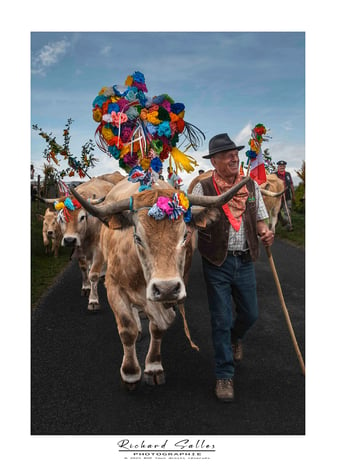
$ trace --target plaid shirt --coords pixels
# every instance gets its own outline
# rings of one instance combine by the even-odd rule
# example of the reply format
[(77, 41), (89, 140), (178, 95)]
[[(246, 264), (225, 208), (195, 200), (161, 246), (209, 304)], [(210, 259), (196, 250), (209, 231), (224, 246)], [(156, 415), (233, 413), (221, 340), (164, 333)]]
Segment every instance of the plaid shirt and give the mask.
[[(242, 220), (239, 231), (235, 231), (233, 227), (230, 225), (229, 235), (228, 250), (234, 250), (243, 251), (248, 249), (247, 245), (243, 218)], [(257, 221), (264, 220), (269, 218), (260, 190), (258, 185), (254, 180), (256, 196)], [(203, 195), (203, 189), (200, 182), (195, 185), (192, 193), (196, 195)]]

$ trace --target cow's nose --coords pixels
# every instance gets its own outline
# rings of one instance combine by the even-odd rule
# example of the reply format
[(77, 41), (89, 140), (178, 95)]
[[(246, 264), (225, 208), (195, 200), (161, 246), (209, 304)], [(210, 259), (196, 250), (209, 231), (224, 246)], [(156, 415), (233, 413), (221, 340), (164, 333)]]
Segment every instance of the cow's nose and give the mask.
[(76, 237), (64, 237), (64, 244), (65, 246), (69, 246), (70, 247), (75, 246), (76, 242)]
[(151, 293), (152, 297), (152, 300), (157, 301), (176, 301), (179, 296), (181, 292), (182, 286), (181, 282), (176, 280), (169, 280), (167, 281), (163, 280), (154, 282), (153, 281)]
[(48, 231), (47, 234), (48, 236), (52, 236), (53, 235), (53, 231)]

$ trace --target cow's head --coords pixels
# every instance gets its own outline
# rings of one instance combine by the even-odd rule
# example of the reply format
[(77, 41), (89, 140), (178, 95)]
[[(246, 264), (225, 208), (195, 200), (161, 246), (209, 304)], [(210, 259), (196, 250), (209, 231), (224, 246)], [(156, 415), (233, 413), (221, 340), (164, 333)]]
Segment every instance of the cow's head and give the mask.
[(57, 216), (56, 212), (49, 208), (47, 208), (44, 215), (38, 215), (38, 218), (43, 221), (43, 232), (47, 237), (51, 239), (55, 239), (57, 230), (59, 229), (57, 221)]
[[(204, 224), (215, 219), (217, 210), (212, 209), (206, 215), (206, 209), (221, 206), (230, 200), (234, 195), (250, 178), (245, 178), (231, 190), (219, 196), (198, 196), (189, 194), (182, 203), (176, 203), (177, 198), (183, 193), (173, 189), (156, 189), (146, 190), (124, 199), (107, 203), (103, 206), (93, 206), (88, 203), (76, 192), (72, 190), (74, 196), (88, 212), (101, 219), (109, 220), (117, 215), (122, 218), (119, 226), (134, 228), (129, 230), (129, 235), (133, 234), (135, 245), (146, 283), (146, 298), (151, 301), (167, 303), (171, 304), (183, 300), (186, 295), (185, 285), (183, 280), (186, 254), (187, 250), (192, 248), (188, 240), (190, 231), (201, 219)], [(158, 212), (158, 207), (162, 205), (159, 199), (163, 199), (172, 204), (176, 214), (164, 209), (164, 215)], [(192, 204), (191, 217), (187, 220), (184, 216), (185, 209), (180, 209), (183, 203), (185, 208)]]
[[(55, 210), (54, 215), (60, 227), (62, 235), (62, 239), (61, 246), (76, 247), (81, 246), (86, 234), (88, 227), (88, 213), (81, 205), (76, 198), (66, 197), (60, 197), (62, 198), (50, 199), (43, 199), (43, 201), (53, 206)], [(100, 199), (88, 200), (87, 203), (99, 204), (105, 199), (100, 197)]]

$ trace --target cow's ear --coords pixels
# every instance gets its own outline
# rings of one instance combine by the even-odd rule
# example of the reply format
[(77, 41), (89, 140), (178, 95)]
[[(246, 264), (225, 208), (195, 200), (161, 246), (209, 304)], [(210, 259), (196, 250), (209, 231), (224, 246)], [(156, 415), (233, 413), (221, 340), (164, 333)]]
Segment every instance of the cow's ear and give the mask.
[(205, 228), (211, 224), (218, 221), (220, 218), (220, 214), (219, 209), (215, 208), (210, 208), (208, 209), (204, 209), (195, 213), (193, 213), (193, 218), (192, 218), (194, 226), (198, 228)]
[(44, 220), (44, 216), (40, 214), (36, 214), (36, 216), (37, 220), (42, 221)]

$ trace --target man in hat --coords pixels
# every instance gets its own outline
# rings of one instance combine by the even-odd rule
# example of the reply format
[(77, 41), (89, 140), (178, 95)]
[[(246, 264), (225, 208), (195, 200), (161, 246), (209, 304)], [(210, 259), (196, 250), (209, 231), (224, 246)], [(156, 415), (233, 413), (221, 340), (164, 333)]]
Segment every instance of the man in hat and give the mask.
[(279, 214), (279, 218), (282, 224), (287, 227), (288, 231), (292, 231), (293, 229), (291, 218), (292, 200), (295, 196), (294, 188), (292, 178), (290, 173), (286, 171), (287, 161), (281, 160), (277, 162), (278, 168), (276, 174), (282, 181), (283, 179), (284, 185), (286, 190), (282, 198), (282, 202), (281, 207)]
[[(233, 380), (235, 367), (242, 359), (243, 353), (242, 340), (257, 318), (258, 311), (254, 262), (259, 255), (259, 238), (265, 246), (272, 246), (274, 235), (268, 228), (268, 215), (257, 183), (251, 178), (246, 185), (239, 191), (229, 203), (219, 208), (220, 219), (211, 225), (198, 230), (198, 248), (202, 257), (203, 271), (207, 289), (208, 302), (211, 318), (212, 336), (215, 360), (216, 396), (220, 401), (230, 402), (234, 400), (234, 384)], [(227, 133), (214, 136), (209, 142), (209, 154), (203, 157), (210, 160), (214, 168), (211, 176), (199, 182), (193, 189), (193, 193), (215, 196), (228, 190), (243, 178), (239, 173), (239, 151), (245, 146), (237, 146), (229, 137)], [(232, 299), (235, 305), (235, 319), (233, 315)]]

